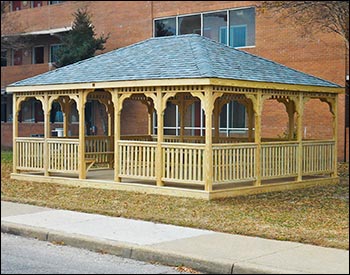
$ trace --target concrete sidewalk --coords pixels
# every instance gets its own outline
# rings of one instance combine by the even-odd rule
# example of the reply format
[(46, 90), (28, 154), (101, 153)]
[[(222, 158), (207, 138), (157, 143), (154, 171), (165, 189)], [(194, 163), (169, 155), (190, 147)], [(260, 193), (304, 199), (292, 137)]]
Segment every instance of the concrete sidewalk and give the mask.
[(1, 232), (10, 233), (68, 245), (144, 261), (152, 261), (174, 266), (183, 265), (207, 273), (233, 274), (254, 273), (261, 274), (265, 273), (280, 274), (349, 274), (349, 251), (290, 242), (270, 240), (260, 238), (220, 233), (216, 232), (121, 218), (112, 217), (39, 207), (1, 201)]

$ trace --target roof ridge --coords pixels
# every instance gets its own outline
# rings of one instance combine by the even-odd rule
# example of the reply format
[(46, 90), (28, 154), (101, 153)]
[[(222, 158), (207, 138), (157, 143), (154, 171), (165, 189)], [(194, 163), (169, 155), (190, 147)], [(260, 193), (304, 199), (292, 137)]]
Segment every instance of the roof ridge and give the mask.
[[(194, 43), (193, 39), (190, 40), (188, 40), (188, 42), (194, 57), (195, 57), (196, 67), (197, 67), (199, 72), (202, 77), (211, 76), (213, 72), (213, 67), (212, 69), (211, 63), (208, 59), (210, 55), (209, 56), (208, 50), (205, 43)], [(197, 37), (200, 39), (202, 36), (197, 35), (193, 37)]]

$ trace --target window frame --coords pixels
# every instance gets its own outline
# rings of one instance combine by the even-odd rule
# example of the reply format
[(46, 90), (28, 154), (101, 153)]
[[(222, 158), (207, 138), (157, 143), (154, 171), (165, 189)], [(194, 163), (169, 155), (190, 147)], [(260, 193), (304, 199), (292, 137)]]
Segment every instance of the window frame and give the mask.
[[(9, 62), (8, 61), (8, 50), (6, 49), (1, 49), (1, 67), (7, 67)], [(3, 63), (3, 59), (4, 61), (4, 66)], [(5, 53), (4, 55), (3, 57), (3, 53)]]
[[(254, 6), (245, 6), (247, 7), (243, 7), (228, 9), (226, 9), (210, 11), (195, 13), (185, 14), (179, 14), (174, 16), (170, 16), (155, 18), (154, 17), (152, 26), (153, 30), (153, 37), (156, 37), (156, 32), (155, 34), (156, 27), (155, 25), (158, 20), (170, 19), (175, 18), (176, 26), (176, 32), (175, 36), (179, 35), (179, 24), (178, 22), (180, 17), (192, 16), (196, 15), (200, 15), (201, 19), (201, 36), (203, 36), (204, 32), (203, 27), (204, 29), (204, 15), (213, 13), (226, 12), (227, 14), (227, 30), (231, 28), (230, 21), (230, 12), (233, 11), (249, 9), (253, 8), (255, 12), (255, 19), (256, 19), (256, 7)], [(250, 48), (255, 48), (256, 46), (256, 20), (255, 20), (254, 27), (254, 45), (250, 45), (234, 47), (235, 48), (239, 49)], [(223, 45), (229, 46), (230, 40), (230, 33), (228, 30), (226, 33), (227, 37), (226, 39), (227, 43)], [(246, 23), (246, 45), (247, 43), (247, 32), (248, 26)]]
[(57, 46), (59, 47), (63, 45), (61, 44), (49, 44), (49, 53), (48, 60), (50, 64), (54, 63), (55, 62), (57, 61), (52, 61), (52, 47)]
[[(33, 46), (32, 49), (32, 64), (45, 64), (45, 46), (43, 45), (39, 45), (37, 46)], [(43, 57), (43, 62), (41, 63), (36, 63), (35, 60), (36, 56), (35, 49), (37, 48), (43, 48), (42, 59)]]

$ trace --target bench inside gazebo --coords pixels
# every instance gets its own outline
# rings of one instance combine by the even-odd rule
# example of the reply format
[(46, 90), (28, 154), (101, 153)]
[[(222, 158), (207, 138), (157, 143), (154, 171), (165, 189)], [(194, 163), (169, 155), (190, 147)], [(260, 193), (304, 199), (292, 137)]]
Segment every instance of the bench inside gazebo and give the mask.
[[(183, 35), (170, 37), (154, 38), (11, 84), (6, 90), (13, 93), (13, 132), (14, 152), (13, 171), (11, 177), (15, 179), (134, 191), (209, 199), (246, 194), (300, 188), (316, 184), (337, 183), (337, 106), (338, 94), (343, 92), (343, 88), (335, 84), (286, 67), (276, 63), (223, 45), (199, 35)], [(315, 139), (309, 140), (303, 139), (303, 118), (305, 103), (313, 98), (328, 104), (332, 119), (333, 137), (325, 140)], [(44, 137), (18, 137), (18, 116), (22, 103), (33, 97), (41, 103), (44, 115)], [(288, 130), (284, 138), (262, 138), (261, 126), (264, 102), (274, 100), (284, 105), (288, 119)], [(142, 135), (121, 135), (121, 114), (126, 100), (138, 101), (145, 105), (148, 117), (148, 132)], [(220, 130), (220, 114), (223, 107), (234, 100), (244, 106), (247, 118), (245, 134), (223, 135)], [(86, 136), (85, 105), (88, 100), (95, 100), (104, 105), (108, 119), (107, 135), (103, 136)], [(164, 135), (164, 116), (168, 103), (177, 105), (180, 128), (175, 135)], [(63, 137), (52, 137), (50, 129), (50, 111), (54, 102), (59, 102), (63, 115)], [(200, 132), (189, 128), (194, 128), (188, 114), (190, 106), (200, 102), (203, 114), (203, 128)], [(69, 136), (69, 114), (75, 107), (79, 118), (78, 136)]]

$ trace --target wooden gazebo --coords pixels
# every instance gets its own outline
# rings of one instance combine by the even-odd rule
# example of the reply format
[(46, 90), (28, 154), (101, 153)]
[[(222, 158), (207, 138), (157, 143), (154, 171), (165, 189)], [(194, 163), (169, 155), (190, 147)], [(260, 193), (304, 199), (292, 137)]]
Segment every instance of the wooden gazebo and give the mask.
[[(308, 75), (273, 62), (223, 45), (197, 35), (154, 38), (12, 84), (6, 90), (13, 93), (13, 179), (70, 184), (86, 186), (210, 199), (236, 195), (299, 188), (315, 184), (337, 182), (337, 106), (338, 94), (343, 92), (343, 88), (333, 83)], [(305, 103), (311, 99), (318, 99), (328, 104), (333, 120), (333, 138), (328, 140), (303, 140), (303, 116)], [(262, 108), (265, 100), (275, 100), (285, 105), (289, 122), (289, 129), (286, 139), (261, 139)], [(18, 137), (18, 115), (22, 103), (29, 98), (35, 98), (41, 102), (44, 115), (44, 137)], [(121, 113), (125, 99), (139, 101), (148, 107), (148, 132), (143, 135), (124, 136), (120, 135)], [(219, 131), (219, 119), (221, 108), (233, 99), (245, 106), (247, 115), (247, 135), (243, 137), (222, 136)], [(108, 117), (108, 134), (104, 136), (87, 136), (85, 126), (85, 103), (93, 98), (105, 106)], [(205, 117), (205, 130), (203, 135), (185, 135), (186, 110), (195, 101), (200, 101)], [(164, 113), (168, 102), (178, 105), (180, 119), (180, 130), (177, 136), (163, 135)], [(50, 127), (50, 112), (53, 102), (58, 102), (64, 115), (63, 137), (52, 137)], [(69, 115), (73, 103), (79, 115), (79, 127), (78, 136), (68, 136)], [(158, 127), (154, 131), (154, 121)]]

